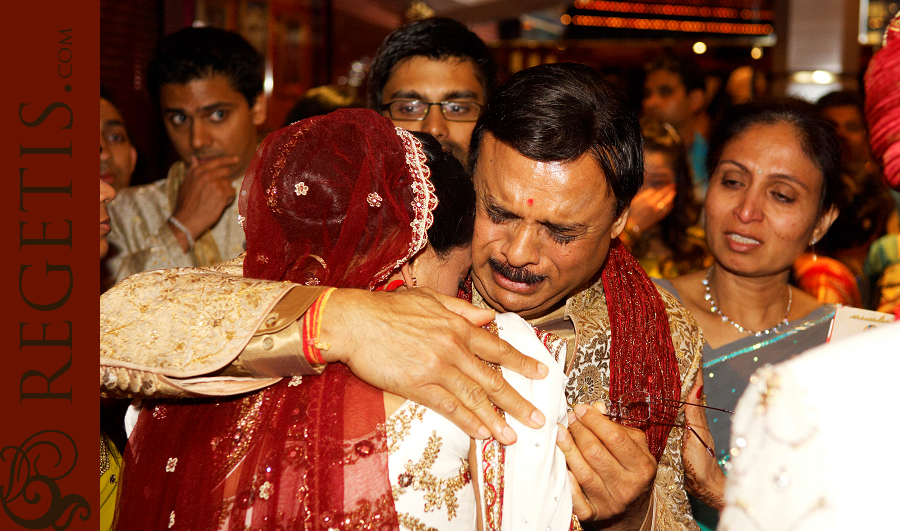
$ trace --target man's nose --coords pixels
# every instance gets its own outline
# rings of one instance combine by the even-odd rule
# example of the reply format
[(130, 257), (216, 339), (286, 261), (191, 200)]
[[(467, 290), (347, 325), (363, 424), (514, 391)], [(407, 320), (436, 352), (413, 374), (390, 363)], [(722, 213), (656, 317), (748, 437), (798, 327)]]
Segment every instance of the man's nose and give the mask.
[(509, 239), (503, 251), (509, 265), (513, 267), (524, 267), (530, 265), (535, 265), (539, 263), (540, 257), (538, 236), (536, 227), (520, 225), (510, 229)]
[(431, 104), (422, 125), (422, 131), (429, 133), (439, 140), (444, 139), (449, 137), (449, 131), (448, 122), (444, 116), (440, 105), (435, 104)]
[(191, 147), (195, 150), (199, 150), (209, 145), (212, 138), (210, 134), (209, 127), (201, 120), (194, 120), (191, 126)]

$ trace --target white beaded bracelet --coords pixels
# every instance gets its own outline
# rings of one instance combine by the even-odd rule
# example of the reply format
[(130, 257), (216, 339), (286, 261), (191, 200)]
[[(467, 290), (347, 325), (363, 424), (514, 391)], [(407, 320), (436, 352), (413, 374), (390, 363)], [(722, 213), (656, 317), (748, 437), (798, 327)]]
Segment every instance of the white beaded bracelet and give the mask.
[(168, 222), (184, 233), (189, 245), (189, 249), (192, 249), (194, 247), (195, 241), (190, 232), (183, 223), (173, 216), (168, 217)]

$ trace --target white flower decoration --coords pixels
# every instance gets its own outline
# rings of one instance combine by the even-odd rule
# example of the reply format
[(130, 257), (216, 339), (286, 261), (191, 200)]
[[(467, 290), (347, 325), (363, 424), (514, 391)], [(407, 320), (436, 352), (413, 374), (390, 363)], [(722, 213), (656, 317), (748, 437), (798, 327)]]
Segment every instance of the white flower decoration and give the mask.
[(274, 488), (273, 484), (267, 481), (261, 485), (259, 489), (259, 497), (263, 499), (267, 501), (273, 492)]

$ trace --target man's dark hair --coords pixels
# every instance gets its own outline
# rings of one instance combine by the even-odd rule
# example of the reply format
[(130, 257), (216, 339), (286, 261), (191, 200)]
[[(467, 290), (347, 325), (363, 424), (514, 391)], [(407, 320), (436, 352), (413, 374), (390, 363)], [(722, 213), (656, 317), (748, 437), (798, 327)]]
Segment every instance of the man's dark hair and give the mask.
[(465, 247), (471, 244), (473, 238), (475, 213), (475, 189), (470, 175), (464, 168), (461, 162), (448, 151), (444, 150), (440, 143), (430, 133), (420, 132), (410, 132), (421, 141), (427, 160), (427, 164), (431, 171), (430, 179), (435, 188), (438, 204), (433, 213), (433, 223), (427, 232), (429, 242), (438, 256), (443, 258), (456, 248)]
[(485, 43), (462, 23), (448, 18), (436, 17), (409, 23), (398, 28), (388, 35), (376, 52), (368, 74), (367, 85), (368, 106), (377, 111), (382, 103), (382, 91), (396, 65), (401, 61), (409, 57), (422, 56), (438, 61), (453, 59), (470, 60), (474, 63), (477, 77), (483, 88), (486, 98), (493, 88), (496, 74), (496, 65)]
[(183, 85), (195, 80), (220, 75), (227, 76), (232, 87), (244, 96), (249, 106), (253, 106), (258, 95), (263, 91), (264, 73), (264, 60), (252, 45), (237, 33), (213, 27), (186, 27), (163, 38), (155, 49), (147, 69), (147, 82), (150, 95), (155, 104), (159, 104), (161, 87), (165, 84), (178, 84)]
[(645, 76), (657, 71), (665, 71), (677, 75), (685, 89), (686, 94), (696, 90), (706, 91), (706, 77), (704, 72), (692, 58), (669, 55), (664, 55), (652, 61), (645, 66)]
[(623, 212), (643, 183), (643, 141), (637, 117), (628, 107), (626, 96), (591, 67), (572, 63), (557, 63), (537, 66), (518, 72), (498, 87), (489, 99), (473, 131), (469, 149), (469, 166), (475, 171), (481, 142), (486, 132), (531, 160), (542, 162), (573, 162), (588, 152), (598, 165), (616, 199), (616, 217)]

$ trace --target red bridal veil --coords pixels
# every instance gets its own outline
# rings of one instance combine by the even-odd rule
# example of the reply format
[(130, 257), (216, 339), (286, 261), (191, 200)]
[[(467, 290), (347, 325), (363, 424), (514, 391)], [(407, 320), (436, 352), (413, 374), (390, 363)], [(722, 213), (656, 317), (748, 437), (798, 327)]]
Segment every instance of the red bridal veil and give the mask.
[[(126, 450), (117, 529), (263, 530), (398, 529), (389, 480), (384, 434), (377, 428), (385, 419), (382, 393), (355, 378), (343, 364), (330, 364), (321, 376), (286, 379), (258, 393), (218, 400), (156, 402), (145, 406)], [(299, 283), (370, 289), (425, 246), (436, 200), (420, 142), (371, 110), (347, 109), (296, 123), (267, 136), (251, 163), (239, 200), (247, 242), (243, 276)]]

